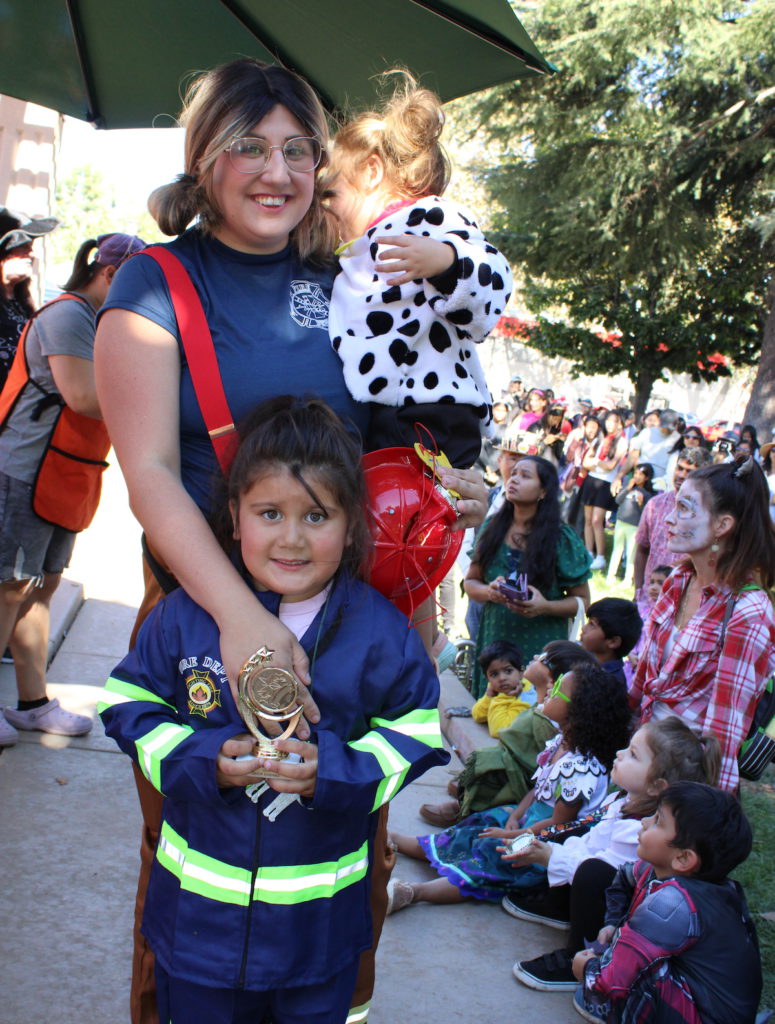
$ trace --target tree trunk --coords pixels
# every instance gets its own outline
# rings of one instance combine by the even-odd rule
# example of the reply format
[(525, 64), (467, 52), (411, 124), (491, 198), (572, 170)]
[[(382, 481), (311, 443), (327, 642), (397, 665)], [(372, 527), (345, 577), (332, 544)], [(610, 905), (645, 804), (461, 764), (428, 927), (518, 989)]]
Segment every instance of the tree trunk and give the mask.
[(634, 404), (633, 411), (636, 417), (636, 423), (648, 408), (648, 403), (654, 383), (658, 378), (659, 374), (649, 369), (647, 370), (642, 370), (638, 373), (629, 375), (635, 389)]
[(756, 429), (760, 444), (773, 440), (771, 432), (775, 426), (775, 268), (773, 268), (767, 293), (769, 312), (765, 323), (760, 361), (749, 401), (743, 419), (743, 423), (753, 425)]

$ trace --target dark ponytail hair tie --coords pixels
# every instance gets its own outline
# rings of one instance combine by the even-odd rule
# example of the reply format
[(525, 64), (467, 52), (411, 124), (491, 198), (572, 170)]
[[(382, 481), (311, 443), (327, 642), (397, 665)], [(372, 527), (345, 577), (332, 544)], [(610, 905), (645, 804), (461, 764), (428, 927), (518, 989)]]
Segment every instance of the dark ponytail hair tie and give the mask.
[(197, 181), (194, 176), (187, 173), (182, 173), (177, 175), (176, 180), (175, 178), (176, 183), (181, 184), (187, 186), (197, 186)]

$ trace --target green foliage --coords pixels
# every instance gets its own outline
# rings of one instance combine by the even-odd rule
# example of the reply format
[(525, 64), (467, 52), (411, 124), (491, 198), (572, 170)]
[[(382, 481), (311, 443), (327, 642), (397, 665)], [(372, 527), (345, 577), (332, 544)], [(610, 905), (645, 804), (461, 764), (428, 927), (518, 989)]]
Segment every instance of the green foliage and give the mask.
[(57, 184), (53, 213), (60, 219), (61, 225), (51, 237), (56, 263), (72, 263), (79, 247), (85, 240), (110, 231), (121, 230), (115, 226), (116, 202), (114, 191), (101, 173), (92, 166), (88, 165), (77, 169)]
[(166, 240), (147, 211), (121, 204), (117, 200), (114, 188), (101, 172), (89, 164), (75, 170), (57, 184), (53, 213), (62, 223), (52, 235), (53, 262), (62, 267), (71, 265), (81, 244), (102, 234), (113, 232), (123, 232), (137, 235), (148, 243)]
[[(706, 379), (730, 372), (715, 352), (745, 364), (757, 359), (766, 309), (764, 298), (772, 256), (748, 224), (772, 221), (775, 37), (771, 28), (772, 0), (670, 0), (644, 5), (628, 0), (547, 0), (520, 15), (538, 46), (560, 70), (555, 76), (508, 85), (455, 105), (452, 117), (457, 126), (481, 125), (492, 156), (479, 175), (496, 205), (491, 236), (525, 275), (524, 300), (531, 311), (544, 314), (531, 340), (543, 350), (570, 358), (580, 372), (629, 373), (644, 403), (653, 382), (667, 369)], [(599, 330), (619, 336), (619, 344), (600, 343)]]

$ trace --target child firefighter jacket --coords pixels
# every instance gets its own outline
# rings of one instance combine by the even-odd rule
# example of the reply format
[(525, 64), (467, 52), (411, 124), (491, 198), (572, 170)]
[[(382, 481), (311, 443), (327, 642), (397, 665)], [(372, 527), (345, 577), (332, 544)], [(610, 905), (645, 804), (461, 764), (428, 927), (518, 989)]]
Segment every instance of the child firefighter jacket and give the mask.
[[(165, 796), (162, 829), (144, 913), (143, 931), (166, 972), (205, 985), (263, 990), (320, 983), (347, 965), (372, 942), (369, 897), (370, 852), (379, 807), (430, 767), (446, 763), (438, 717), (439, 681), (417, 635), (394, 607), (368, 586), (341, 574), (302, 641), (311, 663), (312, 691), (322, 716), (311, 737), (318, 746), (319, 766), (314, 798), (289, 804), (272, 822), (262, 813), (278, 794), (270, 790), (253, 802), (243, 788), (220, 790), (216, 784), (214, 761), (224, 741), (245, 730), (220, 661), (219, 634), (213, 619), (180, 589), (161, 602), (142, 628), (136, 646), (113, 671), (100, 712), (107, 731)], [(279, 595), (261, 592), (257, 598), (275, 614), (279, 605)]]

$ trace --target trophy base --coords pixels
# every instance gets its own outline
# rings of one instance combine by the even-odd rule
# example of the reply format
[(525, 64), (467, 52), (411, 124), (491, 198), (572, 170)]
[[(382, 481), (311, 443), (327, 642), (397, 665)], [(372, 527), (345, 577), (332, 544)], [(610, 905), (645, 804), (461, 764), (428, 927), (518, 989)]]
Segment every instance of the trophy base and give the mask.
[[(279, 751), (269, 742), (263, 743), (259, 741), (254, 746), (251, 756), (273, 761), (278, 763), (286, 761), (290, 763), (300, 763), (302, 759), (298, 754), (290, 753)], [(269, 778), (284, 778), (281, 774), (274, 771), (270, 768), (260, 768), (250, 774), (250, 778), (264, 779)]]

